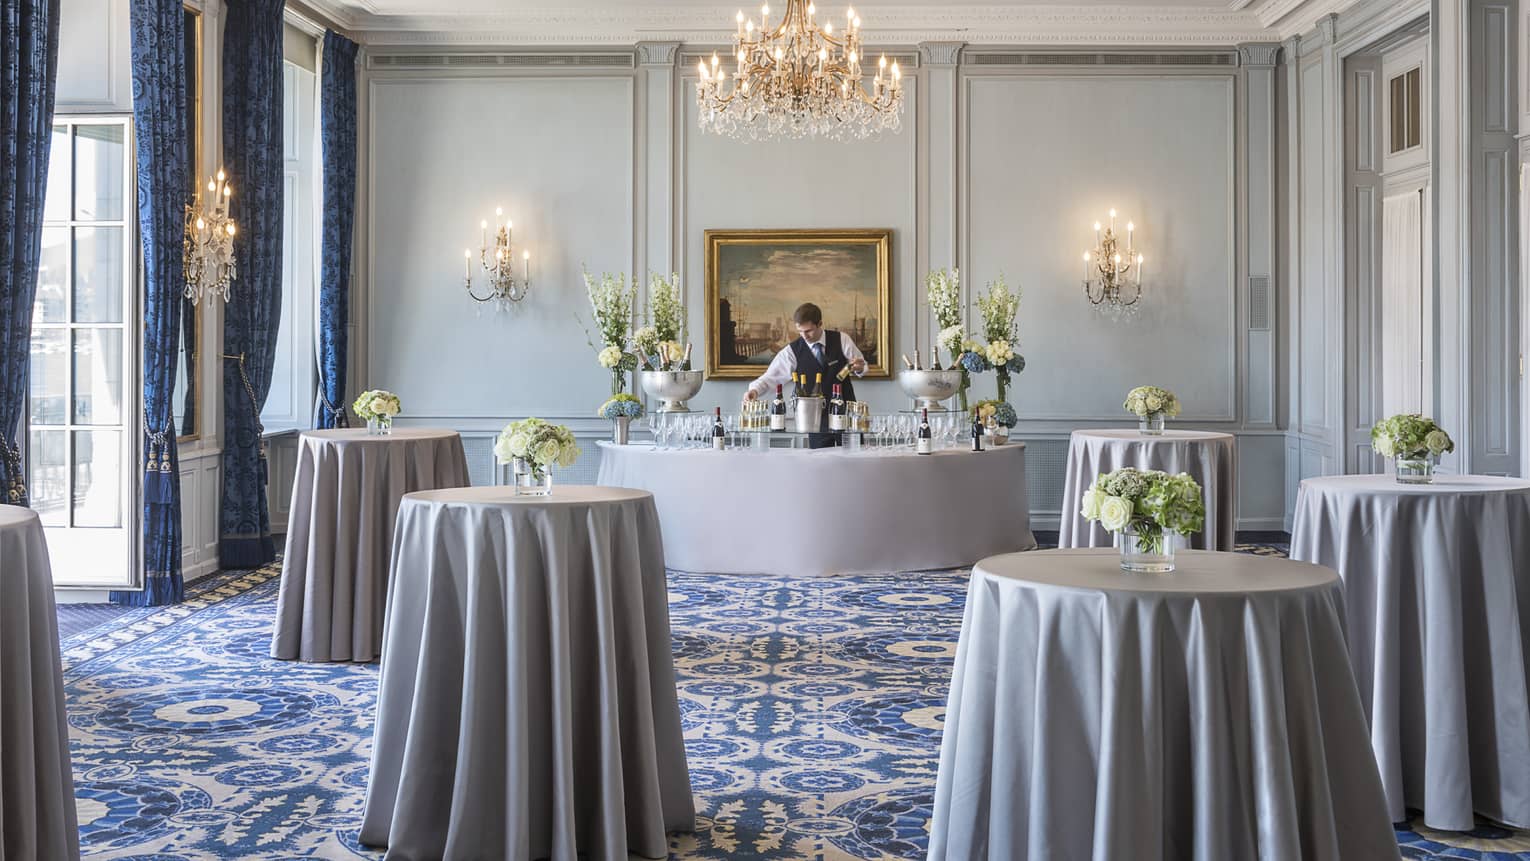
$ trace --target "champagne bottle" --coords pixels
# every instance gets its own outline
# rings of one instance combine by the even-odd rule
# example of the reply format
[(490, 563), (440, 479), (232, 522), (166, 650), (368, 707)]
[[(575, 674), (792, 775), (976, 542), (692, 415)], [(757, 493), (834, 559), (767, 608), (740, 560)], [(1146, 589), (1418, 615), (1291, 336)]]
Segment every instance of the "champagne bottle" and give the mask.
[(928, 410), (924, 408), (921, 412), (921, 419), (916, 438), (916, 453), (922, 455), (933, 455), (933, 437), (928, 418)]
[(819, 371), (815, 376), (814, 382), (810, 394), (811, 397), (822, 397), (824, 392), (823, 387), (823, 374)]
[(786, 426), (786, 403), (783, 397), (781, 385), (777, 385), (775, 397), (771, 404), (770, 411), (770, 429), (774, 431), (784, 431)]
[(974, 408), (972, 412), (971, 441), (971, 450), (975, 452), (979, 452), (983, 451), (983, 442), (984, 430), (982, 421), (979, 415), (978, 409)]
[(930, 350), (931, 356), (931, 370), (938, 371), (943, 370), (939, 359), (939, 347), (932, 345)]
[(663, 371), (669, 370), (668, 361), (667, 348), (665, 344), (661, 343), (657, 347), (657, 356), (659, 364), (657, 369)]
[(850, 365), (848, 362), (835, 374), (835, 380), (842, 382), (848, 378), (851, 374)]
[(686, 371), (691, 371), (692, 344), (688, 341), (685, 346), (681, 370)]
[(721, 415), (721, 411), (720, 407), (715, 407), (714, 422), (712, 430), (712, 449), (720, 451), (725, 449), (725, 429)]
[(842, 397), (842, 389), (840, 383), (834, 383), (832, 397), (829, 404), (829, 430), (834, 431), (843, 431), (848, 429), (846, 405)]
[(901, 358), (907, 370), (914, 370), (914, 366), (913, 362), (909, 359), (908, 355), (906, 354), (901, 354)]
[(914, 370), (923, 370), (921, 363), (919, 349), (916, 347), (913, 352), (914, 352), (913, 360)]
[(651, 366), (646, 353), (640, 349), (635, 349), (634, 353), (637, 357), (643, 370), (650, 370)]

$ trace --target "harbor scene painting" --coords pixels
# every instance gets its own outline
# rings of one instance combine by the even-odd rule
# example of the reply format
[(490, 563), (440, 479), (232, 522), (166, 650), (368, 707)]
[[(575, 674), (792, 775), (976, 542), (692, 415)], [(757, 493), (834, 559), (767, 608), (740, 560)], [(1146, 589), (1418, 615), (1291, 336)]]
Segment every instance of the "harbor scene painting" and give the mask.
[(884, 352), (889, 330), (889, 267), (891, 230), (718, 230), (706, 232), (707, 337), (707, 378), (752, 379), (758, 376), (780, 349), (797, 337), (792, 312), (807, 301), (822, 308), (824, 327), (844, 332), (861, 349), (868, 363), (868, 376), (883, 377), (890, 375)]

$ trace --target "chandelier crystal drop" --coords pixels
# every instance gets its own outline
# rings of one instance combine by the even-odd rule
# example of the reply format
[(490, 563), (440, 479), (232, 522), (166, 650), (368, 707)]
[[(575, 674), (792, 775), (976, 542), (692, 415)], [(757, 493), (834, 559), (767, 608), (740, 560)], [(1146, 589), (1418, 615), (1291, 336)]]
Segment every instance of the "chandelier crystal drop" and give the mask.
[(731, 59), (725, 61), (716, 54), (698, 63), (697, 102), (701, 130), (741, 139), (820, 137), (833, 140), (854, 140), (900, 129), (903, 100), (900, 65), (883, 55), (876, 63), (869, 92), (865, 85), (861, 22), (853, 8), (847, 9), (843, 27), (837, 31), (832, 21), (817, 22), (815, 4), (807, 0), (787, 0), (784, 14), (772, 23), (769, 4), (761, 6), (759, 23), (738, 12)]

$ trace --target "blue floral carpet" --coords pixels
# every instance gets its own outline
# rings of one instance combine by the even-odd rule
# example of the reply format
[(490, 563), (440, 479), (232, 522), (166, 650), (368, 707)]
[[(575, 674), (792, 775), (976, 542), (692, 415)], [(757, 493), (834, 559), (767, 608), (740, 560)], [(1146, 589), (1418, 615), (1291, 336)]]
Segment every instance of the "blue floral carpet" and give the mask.
[[(699, 831), (671, 838), (674, 858), (849, 859), (923, 858), (949, 673), (962, 616), (967, 572), (954, 571), (804, 580), (670, 575), (674, 649)], [(377, 673), (375, 666), (281, 663), (267, 657), (279, 568), (216, 575), (192, 586), (187, 603), (116, 619), (71, 636), (63, 644), (83, 849), (86, 858), (140, 861), (192, 861), (381, 858), (355, 842), (365, 793)], [(1468, 835), (1398, 829), (1405, 859), (1530, 859), (1530, 834), (1485, 826)]]

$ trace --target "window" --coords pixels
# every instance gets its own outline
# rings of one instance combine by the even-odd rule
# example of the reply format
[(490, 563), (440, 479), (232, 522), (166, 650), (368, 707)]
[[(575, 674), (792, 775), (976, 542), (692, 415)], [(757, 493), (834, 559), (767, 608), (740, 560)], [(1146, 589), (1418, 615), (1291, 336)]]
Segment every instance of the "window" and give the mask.
[[(271, 386), (262, 413), (262, 424), (268, 432), (309, 427), (317, 389), (314, 334), (317, 278), (315, 182), (318, 172), (316, 146), (316, 75), (312, 69), (290, 61), (284, 63), (283, 87), (284, 127), (284, 214), (282, 259), (283, 297)], [(306, 38), (311, 52), (314, 40)]]
[(131, 149), (128, 118), (57, 118), (53, 128), (38, 284), (33, 311), (26, 448), (28, 484), (33, 504), (48, 531), (55, 581), (62, 585), (127, 585), (131, 575), (128, 529), (135, 521), (129, 503), (135, 492), (130, 472), (139, 421), (135, 393), (137, 332), (124, 323), (137, 315), (134, 290), (138, 257), (132, 232)]
[(1390, 79), (1388, 97), (1390, 125), (1388, 150), (1390, 154), (1396, 154), (1419, 146), (1421, 142), (1421, 93), (1422, 67), (1415, 67)]

